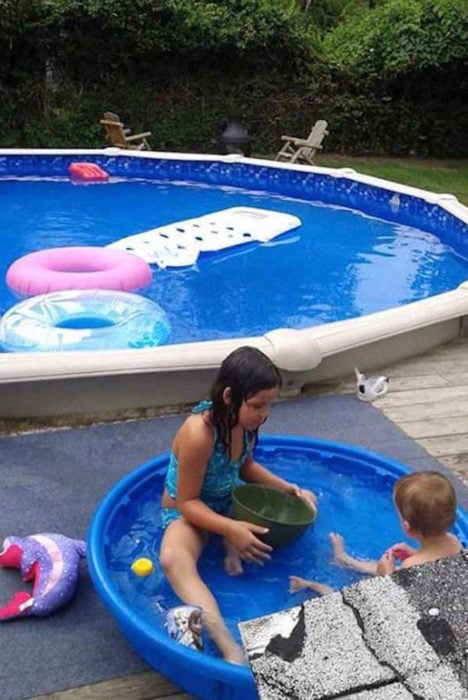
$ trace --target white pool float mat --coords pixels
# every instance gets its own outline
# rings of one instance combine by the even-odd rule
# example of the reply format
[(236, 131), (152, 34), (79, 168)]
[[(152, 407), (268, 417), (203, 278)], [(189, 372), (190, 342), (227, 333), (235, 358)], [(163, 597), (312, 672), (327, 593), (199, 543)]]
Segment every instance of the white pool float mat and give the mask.
[(217, 251), (252, 242), (266, 242), (301, 225), (301, 219), (291, 214), (251, 207), (233, 207), (194, 218), (180, 221), (123, 238), (111, 243), (107, 247), (128, 251), (140, 257), (147, 262), (163, 267), (173, 266), (177, 267), (194, 265), (200, 252)]

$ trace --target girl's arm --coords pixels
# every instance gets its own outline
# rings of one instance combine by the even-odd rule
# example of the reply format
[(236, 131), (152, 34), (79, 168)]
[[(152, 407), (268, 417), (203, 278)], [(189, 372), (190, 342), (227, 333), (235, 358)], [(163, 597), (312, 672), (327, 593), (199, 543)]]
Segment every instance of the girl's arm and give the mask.
[(237, 521), (219, 514), (214, 511), (200, 499), (201, 492), (208, 462), (213, 450), (213, 439), (211, 429), (197, 421), (187, 421), (178, 437), (177, 444), (177, 457), (179, 465), (177, 506), (186, 520), (193, 525), (203, 530), (221, 535), (229, 540), (238, 550), (241, 557), (248, 561), (255, 561), (260, 563), (269, 558), (269, 552), (273, 549), (255, 535), (268, 533), (267, 528), (242, 521)]
[(249, 456), (240, 469), (240, 477), (247, 482), (258, 483), (284, 492), (302, 499), (315, 506), (316, 500), (315, 494), (311, 491), (306, 489), (302, 489), (298, 486), (279, 477), (263, 466), (256, 462)]

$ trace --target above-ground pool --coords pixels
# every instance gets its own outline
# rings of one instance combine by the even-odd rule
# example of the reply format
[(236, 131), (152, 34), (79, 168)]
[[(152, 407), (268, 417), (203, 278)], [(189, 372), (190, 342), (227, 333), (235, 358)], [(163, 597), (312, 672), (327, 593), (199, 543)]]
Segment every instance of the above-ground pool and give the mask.
[[(288, 593), (288, 575), (294, 574), (318, 580), (337, 588), (356, 582), (362, 575), (332, 564), (328, 533), (333, 530), (343, 535), (351, 553), (362, 558), (376, 558), (390, 545), (404, 539), (392, 502), (392, 491), (395, 480), (409, 470), (401, 464), (359, 448), (318, 440), (277, 436), (262, 437), (256, 449), (256, 458), (279, 475), (312, 489), (318, 494), (318, 518), (302, 537), (292, 544), (275, 550), (271, 561), (264, 566), (245, 565), (245, 572), (241, 577), (231, 578), (222, 569), (222, 548), (218, 537), (213, 539), (200, 561), (200, 572), (216, 595), (223, 614), (232, 632), (240, 640), (237, 623), (294, 606), (304, 600), (304, 595)], [(137, 469), (114, 487), (100, 505), (92, 522), (89, 535), (89, 561), (91, 574), (97, 591), (118, 622), (131, 645), (153, 666), (196, 697), (212, 700), (254, 700), (257, 696), (254, 681), (249, 669), (226, 663), (219, 658), (208, 641), (204, 653), (187, 648), (169, 638), (164, 628), (164, 611), (179, 602), (164, 579), (157, 560), (161, 536), (159, 505), (168, 458), (166, 454)], [(140, 579), (131, 570), (132, 561), (145, 556), (155, 564), (153, 574)], [(465, 544), (468, 539), (468, 518), (460, 510), (454, 532)]]
[[(45, 351), (32, 364), (23, 352), (0, 352), (0, 415), (51, 415), (196, 402), (222, 360), (232, 349), (247, 342), (266, 352), (283, 372), (284, 393), (297, 394), (305, 384), (344, 375), (356, 365), (368, 369), (420, 352), (466, 332), (468, 309), (468, 266), (467, 210), (452, 195), (437, 195), (358, 174), (348, 169), (337, 170), (247, 159), (236, 156), (140, 153), (106, 149), (102, 151), (0, 151), (0, 198), (3, 212), (2, 253), (0, 264), (0, 315), (19, 301), (3, 280), (10, 264), (25, 254), (56, 246), (105, 246), (133, 234), (232, 207), (251, 207), (298, 216), (302, 225), (265, 243), (257, 242), (200, 254), (194, 266), (161, 268), (153, 264), (152, 284), (140, 292), (152, 299), (166, 312), (171, 330), (165, 346), (140, 349), (69, 352), (61, 361)], [(67, 172), (71, 162), (92, 160), (111, 175), (107, 182), (75, 184)]]

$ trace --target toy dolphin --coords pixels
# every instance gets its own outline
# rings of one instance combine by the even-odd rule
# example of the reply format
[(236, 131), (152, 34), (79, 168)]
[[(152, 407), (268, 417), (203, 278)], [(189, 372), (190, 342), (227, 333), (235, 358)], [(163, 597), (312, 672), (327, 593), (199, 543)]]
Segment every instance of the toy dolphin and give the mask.
[(22, 581), (34, 581), (32, 595), (25, 591), (18, 591), (6, 605), (0, 608), (0, 621), (27, 616), (46, 616), (68, 603), (74, 595), (78, 583), (80, 558), (86, 556), (86, 543), (81, 540), (75, 540), (56, 533), (43, 533), (24, 537), (9, 536), (5, 539), (0, 554), (0, 566), (20, 569)]
[(364, 374), (360, 372), (358, 368), (354, 368), (357, 385), (357, 398), (363, 401), (372, 401), (377, 398), (386, 394), (389, 387), (389, 378), (383, 375), (379, 376), (374, 376), (367, 378)]

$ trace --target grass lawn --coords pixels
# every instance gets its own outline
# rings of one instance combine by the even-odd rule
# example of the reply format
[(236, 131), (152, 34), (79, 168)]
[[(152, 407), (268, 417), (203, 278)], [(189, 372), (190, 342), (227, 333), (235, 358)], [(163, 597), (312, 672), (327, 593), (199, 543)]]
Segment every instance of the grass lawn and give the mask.
[(459, 201), (468, 206), (468, 160), (464, 159), (443, 160), (431, 159), (401, 158), (355, 157), (324, 153), (317, 155), (315, 161), (317, 166), (332, 167), (350, 167), (360, 173), (371, 175), (431, 191), (441, 193), (449, 193), (455, 195)]

